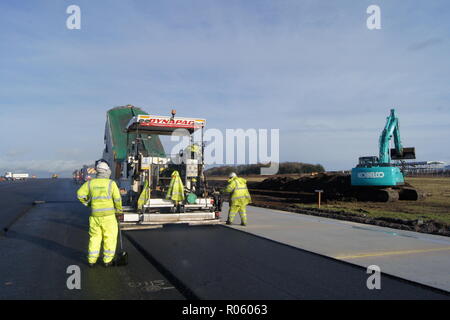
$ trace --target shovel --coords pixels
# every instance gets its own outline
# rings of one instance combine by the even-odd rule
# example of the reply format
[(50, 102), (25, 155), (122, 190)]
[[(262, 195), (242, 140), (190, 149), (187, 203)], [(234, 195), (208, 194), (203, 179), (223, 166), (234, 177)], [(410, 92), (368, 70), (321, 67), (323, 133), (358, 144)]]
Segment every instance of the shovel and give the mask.
[(117, 266), (124, 266), (128, 265), (128, 253), (125, 251), (123, 249), (122, 232), (120, 224), (120, 221), (118, 221), (118, 235), (119, 239), (120, 249), (116, 255), (114, 262), (114, 265)]
[(398, 154), (396, 149), (391, 149), (390, 153), (393, 160), (399, 160), (416, 159), (415, 147), (404, 147), (402, 151), (403, 151), (403, 154)]

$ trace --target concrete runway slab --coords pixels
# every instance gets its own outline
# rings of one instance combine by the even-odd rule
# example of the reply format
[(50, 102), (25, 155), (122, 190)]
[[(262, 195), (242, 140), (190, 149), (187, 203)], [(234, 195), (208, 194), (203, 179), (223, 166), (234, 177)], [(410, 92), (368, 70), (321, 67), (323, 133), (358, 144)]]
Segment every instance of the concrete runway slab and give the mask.
[[(236, 216), (234, 228), (293, 246), (366, 267), (374, 264), (379, 266), (383, 272), (445, 290), (450, 291), (450, 238), (446, 237), (380, 227), (350, 222), (263, 208), (247, 206), (249, 223), (247, 227), (239, 227), (240, 219)], [(229, 204), (225, 203), (223, 209), (222, 220), (226, 221)]]

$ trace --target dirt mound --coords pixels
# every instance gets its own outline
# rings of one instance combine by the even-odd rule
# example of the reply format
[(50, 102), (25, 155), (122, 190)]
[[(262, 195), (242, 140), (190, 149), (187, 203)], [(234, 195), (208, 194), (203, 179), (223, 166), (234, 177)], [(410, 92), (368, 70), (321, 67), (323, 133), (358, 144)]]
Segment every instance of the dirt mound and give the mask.
[(303, 192), (313, 193), (317, 190), (324, 190), (324, 199), (340, 199), (352, 196), (351, 177), (349, 174), (338, 174), (321, 173), (314, 176), (306, 176), (295, 179), (291, 177), (276, 177), (268, 178), (252, 186), (252, 188), (258, 189), (280, 191)]
[(266, 179), (261, 182), (252, 184), (252, 187), (256, 189), (274, 190), (279, 191), (286, 191), (285, 186), (293, 181), (297, 180), (291, 177), (272, 177)]

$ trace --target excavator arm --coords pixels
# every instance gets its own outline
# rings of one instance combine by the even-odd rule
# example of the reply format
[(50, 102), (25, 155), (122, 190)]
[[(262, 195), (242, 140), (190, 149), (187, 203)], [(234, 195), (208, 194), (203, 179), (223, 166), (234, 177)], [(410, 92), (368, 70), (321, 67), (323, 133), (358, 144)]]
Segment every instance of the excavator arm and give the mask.
[[(415, 148), (404, 148), (401, 142), (399, 126), (399, 121), (395, 111), (395, 109), (391, 109), (391, 114), (387, 117), (387, 121), (385, 127), (380, 136), (379, 141), (379, 164), (390, 164), (391, 159), (398, 160), (411, 159), (415, 159)], [(390, 149), (390, 142), (393, 136), (394, 138), (394, 144), (395, 148)]]

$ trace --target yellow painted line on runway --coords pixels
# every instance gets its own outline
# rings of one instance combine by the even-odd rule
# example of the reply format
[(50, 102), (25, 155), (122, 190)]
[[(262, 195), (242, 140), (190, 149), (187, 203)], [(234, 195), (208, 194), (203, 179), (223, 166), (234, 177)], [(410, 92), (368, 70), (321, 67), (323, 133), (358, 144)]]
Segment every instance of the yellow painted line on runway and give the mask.
[(371, 257), (383, 256), (398, 255), (412, 254), (419, 253), (437, 252), (440, 251), (449, 251), (450, 247), (443, 247), (441, 248), (424, 249), (414, 250), (390, 251), (380, 252), (367, 253), (363, 254), (351, 255), (344, 255), (334, 256), (333, 258), (342, 260), (347, 259), (353, 259)]

